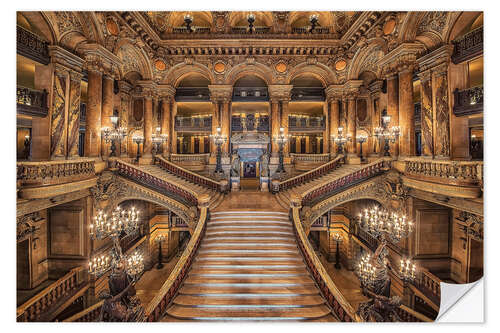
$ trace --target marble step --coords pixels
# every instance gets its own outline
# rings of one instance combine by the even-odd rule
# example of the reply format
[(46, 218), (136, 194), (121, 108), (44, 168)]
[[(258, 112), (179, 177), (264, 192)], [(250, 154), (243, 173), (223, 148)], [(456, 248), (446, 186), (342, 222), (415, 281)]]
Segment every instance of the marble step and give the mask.
[(225, 230), (209, 231), (207, 230), (205, 236), (219, 236), (234, 237), (257, 236), (267, 236), (271, 237), (276, 236), (294, 236), (293, 231), (279, 230), (251, 230), (247, 231), (229, 230)]
[(244, 285), (234, 285), (228, 284), (224, 285), (206, 284), (185, 284), (179, 289), (179, 294), (200, 295), (213, 294), (222, 295), (226, 295), (230, 294), (235, 295), (293, 295), (297, 296), (308, 295), (319, 295), (319, 292), (315, 285), (311, 284), (300, 284), (276, 285), (272, 286), (252, 285), (248, 284)]
[(186, 279), (185, 284), (201, 283), (210, 284), (237, 284), (241, 285), (254, 284), (272, 285), (287, 284), (314, 284), (314, 281), (306, 274), (301, 275), (283, 274), (266, 274), (268, 275), (260, 274), (246, 275), (242, 274), (208, 275), (209, 274), (193, 275), (189, 274), (188, 278)]
[(274, 215), (279, 216), (283, 216), (288, 217), (288, 213), (283, 212), (267, 211), (242, 211), (238, 210), (236, 211), (221, 211), (213, 212), (212, 214), (213, 216), (230, 215), (240, 216), (244, 214), (252, 216), (258, 216), (264, 214)]
[(195, 265), (190, 272), (193, 274), (200, 274), (204, 273), (211, 274), (230, 274), (234, 273), (239, 274), (250, 274), (254, 273), (259, 274), (295, 274), (293, 273), (308, 274), (307, 270), (303, 266), (283, 265), (269, 265), (268, 267), (260, 265)]
[(209, 238), (203, 240), (203, 244), (215, 244), (236, 243), (257, 243), (264, 244), (271, 243), (296, 244), (295, 238), (277, 237), (219, 237), (217, 238), (213, 238), (207, 239)]
[(261, 250), (271, 250), (269, 251), (280, 250), (295, 249), (298, 247), (293, 244), (284, 244), (280, 243), (268, 244), (255, 243), (255, 244), (246, 243), (242, 244), (236, 243), (228, 243), (224, 244), (203, 244), (200, 246), (200, 250), (206, 250), (204, 249), (224, 251), (229, 250), (252, 250), (256, 249)]
[(289, 305), (294, 306), (315, 306), (324, 304), (325, 300), (319, 295), (309, 296), (269, 296), (256, 294), (251, 296), (247, 295), (242, 296), (238, 295), (234, 296), (229, 294), (222, 296), (209, 296), (212, 294), (206, 294), (201, 296), (185, 295), (181, 294), (175, 298), (174, 303), (175, 304), (187, 306), (208, 305), (240, 305), (244, 306), (255, 305), (264, 305), (285, 306)]

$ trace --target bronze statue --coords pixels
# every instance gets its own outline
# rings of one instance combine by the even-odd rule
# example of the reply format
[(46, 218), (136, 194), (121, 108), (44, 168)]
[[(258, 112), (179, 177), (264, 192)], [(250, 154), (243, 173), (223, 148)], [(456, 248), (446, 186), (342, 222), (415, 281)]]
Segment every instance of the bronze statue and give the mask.
[(236, 153), (238, 152), (233, 152), (232, 157), (231, 167), (230, 172), (231, 177), (239, 177), (240, 175), (240, 159), (238, 154)]

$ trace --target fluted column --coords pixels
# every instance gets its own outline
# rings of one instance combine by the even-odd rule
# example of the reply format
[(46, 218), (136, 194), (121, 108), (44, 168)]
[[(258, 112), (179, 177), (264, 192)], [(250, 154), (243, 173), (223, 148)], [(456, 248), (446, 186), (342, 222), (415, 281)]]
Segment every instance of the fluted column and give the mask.
[(399, 73), (399, 123), (401, 128), (400, 139), (400, 155), (406, 157), (415, 155), (416, 148), (415, 145), (415, 120), (414, 115), (413, 92), (413, 85), (412, 81), (413, 75), (413, 64), (405, 64)]
[(66, 157), (67, 145), (67, 98), (67, 93), (68, 89), (67, 85), (68, 81), (68, 73), (66, 69), (57, 64), (55, 66), (54, 75), (52, 100), (50, 113), (51, 125), (50, 147), (51, 159), (63, 159)]
[(210, 91), (211, 99), (212, 101), (216, 101), (220, 104), (219, 108), (220, 112), (219, 120), (220, 119), (221, 134), (227, 136), (227, 141), (222, 145), (222, 149), (223, 155), (228, 155), (229, 151), (230, 137), (231, 133), (230, 128), (231, 110), (232, 86), (230, 85), (209, 85), (208, 87)]
[(102, 98), (102, 76), (101, 72), (95, 69), (88, 68), (88, 100), (86, 114), (86, 121), (85, 128), (86, 132), (85, 137), (84, 155), (87, 157), (97, 157), (101, 156), (101, 120)]
[[(216, 101), (212, 101), (212, 110), (213, 108), (212, 115), (212, 127), (211, 134), (214, 135), (217, 133), (217, 127), (219, 127), (220, 119), (219, 120), (220, 114), (219, 110), (220, 104)], [(215, 154), (217, 150), (217, 148), (215, 144), (212, 139), (211, 146), (211, 154)]]
[(172, 105), (175, 100), (175, 94), (176, 90), (173, 86), (165, 85), (159, 85), (158, 90), (160, 95), (161, 105), (160, 114), (161, 112), (160, 120), (161, 134), (167, 134), (167, 141), (163, 145), (163, 155), (167, 160), (172, 152), (171, 150), (173, 134), (174, 130), (172, 126)]
[(152, 152), (152, 144), (153, 122), (153, 103), (152, 94), (148, 92), (144, 97), (144, 140), (143, 157), (150, 157)]
[[(101, 125), (101, 131), (105, 126), (110, 128), (113, 126), (110, 118), (113, 114), (113, 78), (104, 74), (102, 82), (102, 102)], [(108, 143), (103, 139), (101, 142), (101, 156), (109, 156), (109, 149), (110, 143)]]
[(422, 144), (422, 156), (433, 157), (434, 153), (434, 146), (433, 139), (434, 135), (433, 128), (433, 108), (432, 83), (431, 74), (430, 70), (426, 70), (426, 71), (419, 73), (419, 77), (421, 84), (421, 122)]
[[(398, 91), (398, 78), (396, 74), (391, 74), (386, 77), (387, 83), (387, 114), (392, 118), (389, 124), (389, 128), (395, 126), (399, 126), (399, 119), (398, 104), (399, 100)], [(399, 155), (399, 142), (396, 140), (395, 144), (391, 144), (391, 153), (394, 157)]]
[(279, 108), (279, 101), (277, 100), (271, 100), (271, 129), (272, 151), (272, 155), (277, 158), (279, 150), (279, 145), (275, 142), (274, 142), (273, 138), (279, 135), (280, 124), (279, 119), (280, 119)]
[(177, 103), (174, 98), (170, 101), (172, 102), (170, 106), (171, 106), (171, 135), (169, 138), (171, 145), (171, 154), (176, 154), (177, 152), (177, 131), (175, 131), (175, 121), (177, 114)]
[(357, 155), (356, 133), (356, 96), (353, 94), (349, 94), (347, 97), (348, 104), (347, 109), (347, 134), (351, 136), (352, 140), (347, 143), (347, 152), (350, 157), (354, 157)]
[(226, 142), (222, 145), (222, 152), (225, 154), (229, 154), (230, 134), (230, 113), (231, 115), (230, 108), (230, 100), (224, 100), (221, 105), (221, 134), (227, 138)]
[(69, 96), (68, 119), (68, 146), (67, 150), (68, 154), (68, 158), (79, 158), (79, 138), (80, 116), (81, 86), (81, 82), (83, 74), (79, 72), (71, 71), (70, 73)]

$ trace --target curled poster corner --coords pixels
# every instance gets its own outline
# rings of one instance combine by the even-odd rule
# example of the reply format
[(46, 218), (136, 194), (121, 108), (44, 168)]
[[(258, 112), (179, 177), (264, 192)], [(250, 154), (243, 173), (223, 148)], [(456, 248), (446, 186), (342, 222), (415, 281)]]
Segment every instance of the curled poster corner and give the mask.
[(484, 292), (483, 285), (483, 277), (481, 279), (475, 282), (467, 284), (451, 284), (440, 282), (441, 294), (440, 309), (435, 322), (484, 322), (483, 309)]

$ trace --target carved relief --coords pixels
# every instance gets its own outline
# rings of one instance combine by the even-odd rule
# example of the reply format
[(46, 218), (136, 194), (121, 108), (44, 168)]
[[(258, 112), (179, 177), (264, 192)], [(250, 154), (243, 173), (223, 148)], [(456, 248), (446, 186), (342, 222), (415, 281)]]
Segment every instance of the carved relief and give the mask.
[(66, 88), (67, 72), (61, 67), (56, 65), (55, 70), (53, 90), (53, 98), (51, 118), (51, 142), (50, 149), (52, 158), (57, 157), (66, 157), (66, 144), (65, 140), (67, 131), (65, 121), (66, 114), (65, 110), (66, 104)]
[(97, 180), (97, 185), (90, 189), (90, 193), (91, 192), (95, 210), (104, 210), (102, 211), (112, 210), (119, 196), (123, 195), (124, 189), (123, 183), (118, 181), (117, 176), (110, 172), (105, 170)]
[(80, 116), (80, 105), (81, 85), (81, 81), (82, 75), (78, 73), (72, 72), (70, 74), (69, 108), (68, 117), (68, 157), (75, 157), (79, 156), (78, 152), (79, 148), (79, 138)]
[(60, 35), (62, 35), (67, 32), (72, 31), (77, 31), (83, 33), (83, 31), (82, 26), (80, 22), (73, 12), (59, 11), (57, 12), (53, 12), (56, 17), (57, 26), (59, 31)]
[(429, 73), (420, 76), (421, 82), (421, 122), (422, 144), (422, 154), (426, 156), (433, 156), (434, 152), (433, 145), (433, 116), (432, 93), (432, 82)]
[(474, 239), (482, 242), (484, 238), (484, 221), (483, 217), (470, 213), (462, 211), (459, 215), (458, 220), (465, 224), (464, 230), (470, 237)]
[(450, 125), (448, 101), (448, 91), (447, 72), (443, 67), (435, 76), (436, 94), (435, 100), (436, 104), (436, 126), (435, 149), (436, 156), (443, 157), (450, 157)]
[(39, 212), (34, 212), (17, 218), (16, 229), (16, 238), (17, 242), (21, 241), (28, 237), (33, 236), (38, 229), (36, 223), (42, 220)]
[(437, 12), (430, 12), (426, 13), (420, 22), (417, 29), (417, 34), (430, 31), (434, 32), (440, 35), (443, 31), (445, 27), (448, 16), (448, 12), (443, 11)]

